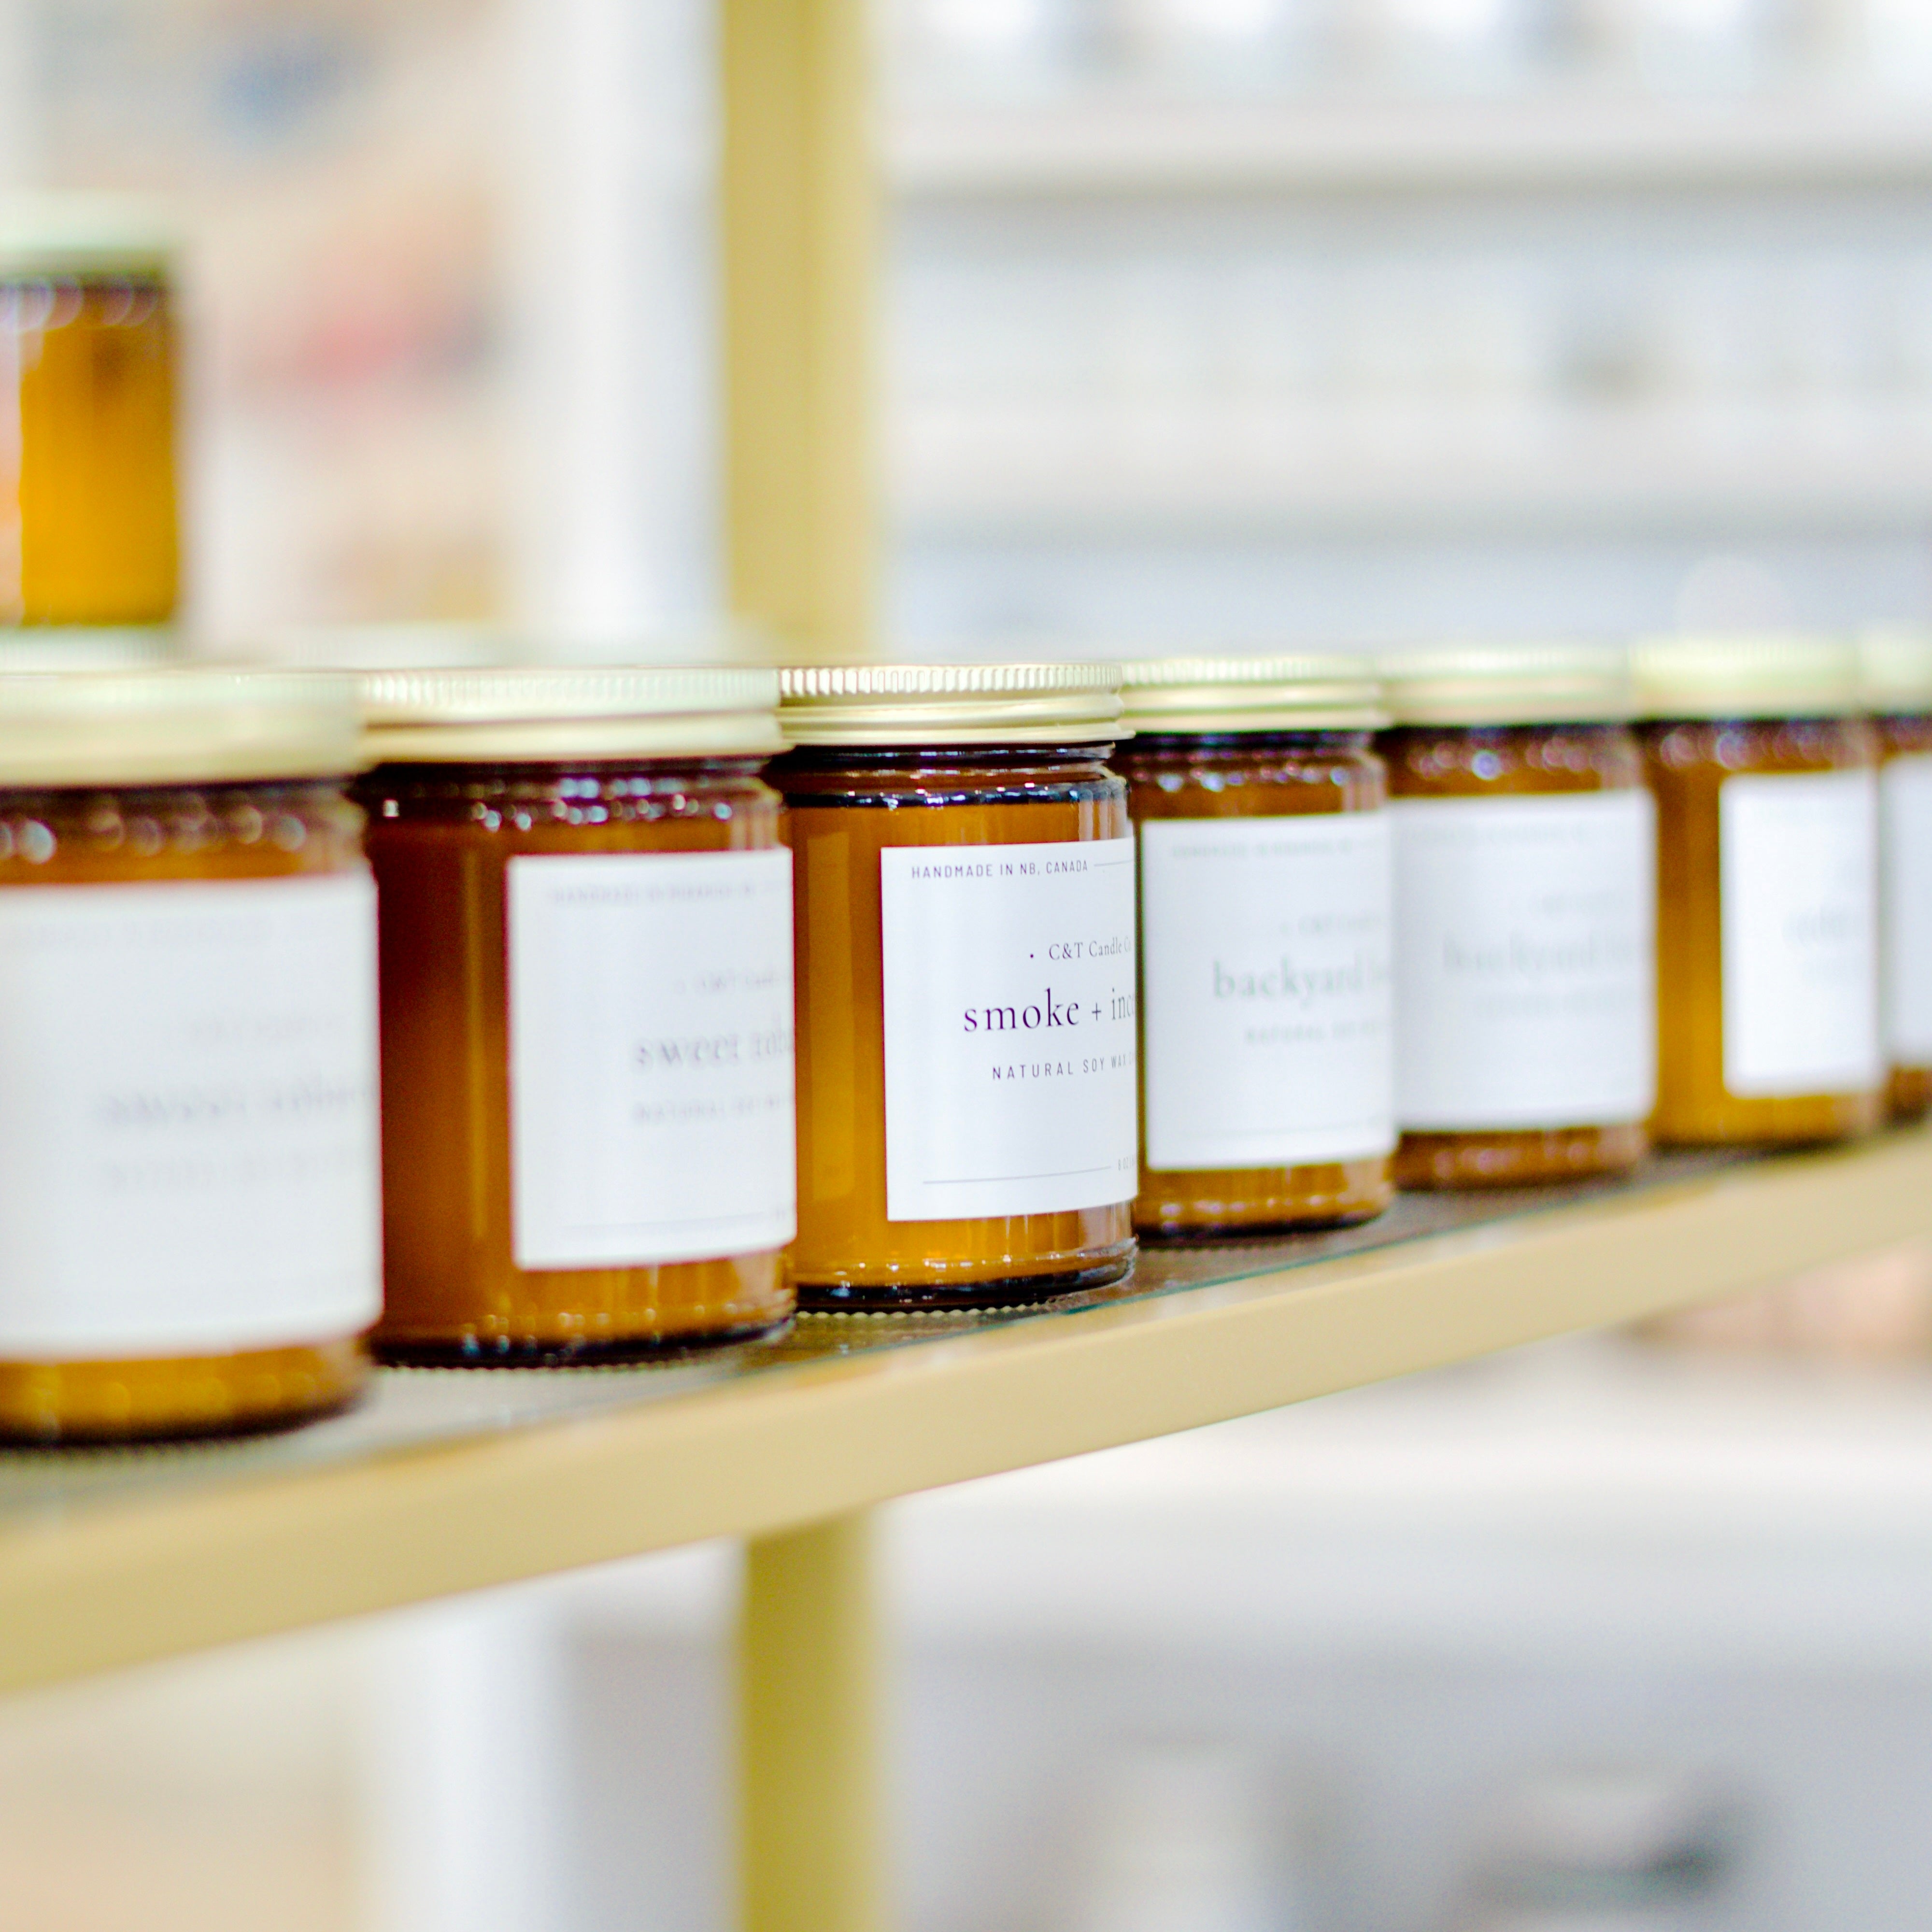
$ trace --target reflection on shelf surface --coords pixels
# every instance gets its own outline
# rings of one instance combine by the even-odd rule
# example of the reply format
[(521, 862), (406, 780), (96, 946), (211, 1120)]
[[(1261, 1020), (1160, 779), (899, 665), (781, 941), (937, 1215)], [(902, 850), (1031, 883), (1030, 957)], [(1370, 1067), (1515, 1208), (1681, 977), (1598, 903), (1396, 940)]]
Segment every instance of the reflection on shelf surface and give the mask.
[(1322, 1262), (1382, 1250), (1592, 1202), (1636, 1196), (1670, 1184), (1698, 1179), (1750, 1159), (1734, 1153), (1694, 1153), (1658, 1156), (1636, 1174), (1486, 1193), (1403, 1195), (1379, 1220), (1354, 1228), (1235, 1242), (1145, 1248), (1124, 1283), (1022, 1307), (934, 1313), (802, 1316), (788, 1330), (766, 1341), (639, 1364), (557, 1370), (395, 1370), (378, 1372), (372, 1395), (353, 1412), (291, 1434), (228, 1443), (0, 1452), (0, 1522), (26, 1523), (52, 1508), (146, 1490), (202, 1486), (226, 1479), (302, 1474), (686, 1396), (754, 1390), (802, 1366), (927, 1346), (994, 1330), (1042, 1325), (1092, 1308), (1204, 1292)]

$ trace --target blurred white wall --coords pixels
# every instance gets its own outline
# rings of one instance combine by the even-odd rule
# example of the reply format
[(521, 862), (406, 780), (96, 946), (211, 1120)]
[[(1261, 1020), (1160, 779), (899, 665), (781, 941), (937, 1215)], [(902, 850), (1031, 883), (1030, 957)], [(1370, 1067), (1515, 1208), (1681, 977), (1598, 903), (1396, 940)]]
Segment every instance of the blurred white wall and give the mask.
[(508, 222), (502, 260), (511, 345), (511, 622), (572, 656), (634, 656), (654, 638), (693, 626), (718, 607), (713, 188), (717, 138), (713, 22), (701, 0), (615, 4), (612, 0), (503, 0), (509, 11), (514, 140), (503, 152)]
[(1932, 16), (1906, 0), (897, 0), (890, 155), (899, 208), (888, 412), (900, 542), (892, 602), (896, 634), (920, 655), (996, 654), (1046, 638), (1086, 649), (1564, 632), (1614, 636), (1677, 623), (1843, 625), (1932, 613)]

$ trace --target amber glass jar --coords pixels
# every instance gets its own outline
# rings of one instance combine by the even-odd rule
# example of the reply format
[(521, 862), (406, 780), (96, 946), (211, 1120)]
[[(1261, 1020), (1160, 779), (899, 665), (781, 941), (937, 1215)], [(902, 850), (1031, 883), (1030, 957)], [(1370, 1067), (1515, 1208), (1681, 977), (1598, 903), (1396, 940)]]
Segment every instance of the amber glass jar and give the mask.
[(1627, 665), (1622, 653), (1578, 646), (1464, 649), (1411, 656), (1384, 664), (1385, 700), (1397, 726), (1382, 742), (1389, 773), (1396, 880), (1397, 1182), (1404, 1187), (1514, 1186), (1628, 1169), (1643, 1156), (1653, 1092), (1653, 819), (1634, 734)]
[(778, 800), (758, 772), (776, 743), (775, 674), (758, 670), (559, 668), (371, 674), (363, 682), (374, 767), (361, 784), (380, 897), (386, 1304), (377, 1350), (396, 1361), (476, 1366), (609, 1360), (755, 1335), (787, 1320), (794, 1304), (782, 1250), (794, 1230), (790, 858), (780, 840)]
[(344, 777), (359, 754), (352, 688), (342, 680), (200, 670), (0, 676), (0, 1434), (13, 1440), (79, 1442), (226, 1433), (285, 1425), (341, 1406), (367, 1373), (361, 1336), (379, 1311), (374, 896)]
[(134, 626), (162, 622), (174, 612), (178, 586), (174, 419), (177, 350), (166, 238), (149, 218), (117, 202), (83, 195), (16, 203), (0, 220), (0, 623), (32, 626)]
[(1635, 654), (1648, 766), (1658, 809), (1659, 1093), (1653, 1129), (1660, 1142), (1688, 1144), (1805, 1142), (1842, 1138), (1875, 1127), (1886, 1111), (1879, 1006), (1877, 731), (1862, 717), (1856, 648), (1830, 639), (1733, 638), (1663, 639), (1641, 644)]
[(1117, 754), (1137, 833), (1140, 903), (1142, 1157), (1135, 1224), (1144, 1237), (1179, 1238), (1357, 1222), (1381, 1212), (1392, 1198), (1394, 1147), (1390, 860), (1384, 767), (1369, 740), (1384, 718), (1372, 668), (1357, 659), (1290, 657), (1154, 660), (1124, 665), (1124, 700), (1135, 735)]
[(795, 1258), (801, 1306), (836, 1309), (995, 1305), (1118, 1280), (1131, 1265), (1136, 1164), (1133, 848), (1124, 782), (1102, 763), (1120, 730), (1118, 666), (1048, 665), (811, 667), (783, 673), (784, 732), (796, 748), (767, 772), (787, 800), (796, 871), (799, 988), (800, 1211)]
[(1868, 633), (1860, 644), (1862, 698), (1877, 729), (1880, 759), (1880, 893), (1882, 1029), (1888, 1070), (1890, 1110), (1897, 1119), (1918, 1118), (1932, 1106), (1932, 632), (1890, 628)]

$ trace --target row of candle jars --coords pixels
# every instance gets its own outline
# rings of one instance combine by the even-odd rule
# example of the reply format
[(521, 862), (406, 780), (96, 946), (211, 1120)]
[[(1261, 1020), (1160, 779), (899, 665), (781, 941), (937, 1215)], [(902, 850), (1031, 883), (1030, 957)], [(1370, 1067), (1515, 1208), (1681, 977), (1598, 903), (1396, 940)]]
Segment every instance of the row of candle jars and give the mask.
[(331, 680), (203, 670), (1, 680), (0, 1011), (0, 1135), (24, 1184), (0, 1210), (0, 1431), (40, 1440), (228, 1430), (298, 1420), (349, 1400), (364, 1372), (362, 1331), (390, 1359), (434, 1364), (602, 1361), (760, 1333), (808, 1307), (988, 1306), (1118, 1280), (1142, 1238), (1295, 1228), (1369, 1219), (1402, 1186), (1498, 1186), (1620, 1169), (1659, 1142), (1771, 1143), (1844, 1137), (1924, 1106), (1932, 1082), (1932, 648), (1898, 638), (1867, 651), (1810, 640), (1670, 640), (1637, 650), (1461, 651), (1400, 659), (1193, 659), (1147, 664), (386, 672), (352, 695)]

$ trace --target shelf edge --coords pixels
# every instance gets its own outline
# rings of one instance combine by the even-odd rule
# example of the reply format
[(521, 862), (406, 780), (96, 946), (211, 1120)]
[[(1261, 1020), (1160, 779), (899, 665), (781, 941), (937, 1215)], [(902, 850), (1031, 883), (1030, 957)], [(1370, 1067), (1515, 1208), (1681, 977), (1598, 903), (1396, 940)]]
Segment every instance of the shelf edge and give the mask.
[(1858, 1150), (1783, 1157), (1634, 1195), (1578, 1204), (1216, 1286), (1124, 1301), (910, 1348), (782, 1370), (756, 1382), (328, 1470), (234, 1480), (214, 1490), (98, 1504), (0, 1536), (0, 1691), (20, 1690), (181, 1652), (719, 1536), (768, 1534), (914, 1492), (1196, 1426), (1748, 1288), (1834, 1258), (1932, 1234), (1932, 1135), (1914, 1131)]

